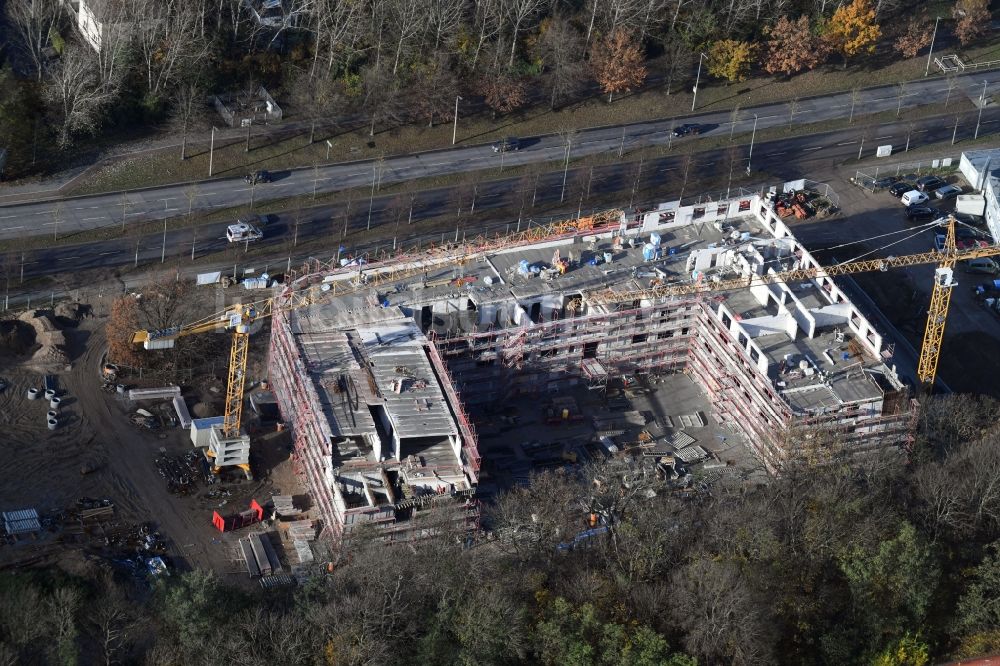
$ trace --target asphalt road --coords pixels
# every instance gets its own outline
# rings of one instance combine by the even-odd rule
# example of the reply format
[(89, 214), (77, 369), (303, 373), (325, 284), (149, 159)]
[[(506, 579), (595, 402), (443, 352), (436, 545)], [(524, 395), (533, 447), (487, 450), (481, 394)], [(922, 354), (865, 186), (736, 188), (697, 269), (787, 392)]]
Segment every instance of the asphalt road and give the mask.
[[(265, 238), (254, 244), (255, 256), (246, 255), (247, 245), (226, 243), (225, 222), (171, 230), (168, 220), (165, 232), (35, 250), (23, 254), (24, 276), (69, 275), (93, 269), (107, 269), (162, 262), (172, 267), (190, 265), (192, 259), (224, 251), (239, 268), (250, 264), (262, 271), (258, 257), (262, 252), (273, 257), (302, 257), (296, 249), (297, 243), (326, 238), (333, 253), (347, 226), (348, 252), (359, 251), (352, 244), (369, 228), (384, 238), (395, 238), (400, 247), (412, 246), (417, 240), (408, 223), (431, 218), (443, 219), (448, 226), (441, 240), (480, 233), (487, 222), (500, 232), (517, 227), (516, 217), (508, 211), (520, 210), (523, 225), (533, 218), (540, 219), (557, 209), (577, 206), (587, 212), (590, 200), (599, 196), (627, 205), (675, 199), (686, 186), (686, 196), (702, 195), (704, 189), (684, 183), (683, 172), (687, 168), (689, 181), (723, 183), (713, 196), (724, 196), (729, 168), (742, 169), (749, 146), (742, 146), (731, 163), (729, 150), (714, 150), (694, 155), (688, 165), (686, 156), (669, 156), (644, 161), (636, 162), (569, 169), (563, 193), (563, 172), (488, 181), (475, 186), (463, 185), (421, 191), (412, 195), (376, 196), (371, 202), (370, 220), (368, 198), (348, 204), (339, 203), (276, 216), (264, 229)], [(753, 149), (752, 170), (766, 173), (768, 184), (803, 177), (836, 163), (856, 158), (860, 143), (861, 128), (759, 143)], [(899, 147), (910, 130), (912, 144), (951, 140), (952, 127), (930, 119), (910, 128), (906, 124), (884, 125), (865, 144), (890, 144)], [(9, 255), (2, 269), (19, 283), (22, 255)], [(1000, 109), (983, 112), (984, 123), (1000, 123)], [(381, 249), (391, 249), (391, 240), (381, 242)], [(906, 160), (897, 153), (890, 163)]]
[[(580, 131), (568, 141), (557, 135), (523, 139), (520, 151), (501, 155), (493, 152), (489, 145), (461, 147), (388, 159), (381, 163), (361, 162), (279, 172), (274, 182), (251, 187), (241, 179), (215, 179), (198, 184), (157, 187), (139, 191), (0, 206), (0, 239), (56, 233), (119, 225), (128, 221), (170, 218), (186, 214), (191, 209), (201, 212), (285, 197), (402, 181), (416, 178), (454, 174), (513, 165), (564, 159), (568, 151), (575, 157), (669, 143), (673, 141), (696, 142), (698, 137), (671, 138), (669, 128), (682, 122), (695, 122), (704, 126), (703, 136), (728, 136), (731, 132), (742, 133), (793, 123), (809, 123), (848, 117), (852, 104), (850, 95), (846, 93), (746, 109), (734, 120), (729, 112), (720, 112), (673, 121), (668, 120)], [(947, 92), (947, 81), (937, 78), (907, 84), (901, 94), (896, 86), (863, 90), (855, 104), (854, 115), (906, 108), (943, 100)], [(980, 97), (985, 80), (988, 88), (1000, 81), (1000, 71), (962, 76), (952, 96)], [(786, 140), (795, 150), (820, 152), (825, 160), (834, 159), (819, 135)], [(890, 130), (890, 124), (880, 125), (864, 155), (874, 154), (875, 144), (898, 139), (901, 128)], [(760, 146), (754, 148), (753, 168), (767, 168), (765, 148)], [(972, 136), (975, 117), (961, 125), (958, 138)], [(986, 130), (999, 119), (992, 108), (983, 113)], [(772, 156), (791, 155), (792, 149), (772, 150)], [(916, 145), (926, 142), (930, 137), (923, 137)]]

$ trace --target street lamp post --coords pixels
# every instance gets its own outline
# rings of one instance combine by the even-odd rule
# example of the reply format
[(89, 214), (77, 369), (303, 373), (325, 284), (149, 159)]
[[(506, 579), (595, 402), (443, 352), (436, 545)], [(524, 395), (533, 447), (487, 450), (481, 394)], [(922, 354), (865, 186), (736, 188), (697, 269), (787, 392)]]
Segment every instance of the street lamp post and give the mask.
[(209, 167), (208, 172), (208, 177), (211, 178), (213, 170), (214, 146), (214, 136), (216, 128), (213, 125), (211, 134), (210, 153)]
[(752, 133), (751, 142), (748, 155), (748, 162), (746, 172), (748, 176), (751, 174), (751, 165), (753, 145), (754, 145), (756, 127), (758, 119), (758, 115), (754, 113), (754, 123)]
[(985, 98), (987, 85), (987, 81), (984, 80), (983, 85), (983, 91), (981, 95), (977, 123), (974, 135), (974, 140), (978, 138), (983, 108), (985, 106), (986, 102)]
[(455, 107), (453, 117), (453, 132), (452, 145), (456, 144), (457, 135), (457, 131), (458, 109), (459, 103), (463, 98), (460, 96), (456, 96)]
[(702, 59), (708, 57), (703, 53), (699, 53), (699, 59), (696, 78), (696, 83), (693, 90), (693, 97), (691, 110), (694, 111), (696, 104), (698, 88), (700, 83), (700, 74), (702, 63)]
[(925, 77), (929, 75), (929, 69), (934, 48), (934, 43), (936, 39), (936, 33), (938, 28), (938, 24), (941, 19), (941, 16), (936, 17), (934, 29), (932, 34), (932, 38), (928, 55), (927, 60), (925, 71)]

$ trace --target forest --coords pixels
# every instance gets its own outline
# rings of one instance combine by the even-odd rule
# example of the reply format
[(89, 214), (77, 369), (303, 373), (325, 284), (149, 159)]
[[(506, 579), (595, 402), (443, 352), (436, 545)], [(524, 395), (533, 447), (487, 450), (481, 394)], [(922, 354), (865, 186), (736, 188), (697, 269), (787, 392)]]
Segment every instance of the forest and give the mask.
[[(603, 94), (609, 103), (617, 96), (655, 84), (668, 92), (691, 84), (704, 59), (706, 77), (733, 83), (755, 74), (785, 77), (826, 64), (847, 67), (879, 58), (912, 57), (930, 44), (937, 22), (919, 0), (439, 0), (282, 0), (278, 16), (265, 12), (263, 0), (6, 0), (0, 32), (4, 67), (0, 72), (0, 133), (10, 154), (7, 177), (41, 171), (64, 159), (67, 152), (145, 133), (151, 126), (182, 134), (207, 127), (207, 97), (218, 92), (239, 93), (264, 83), (298, 120), (368, 127), (370, 132), (402, 124), (448, 122), (459, 97), (478, 111), (495, 117), (537, 107), (554, 109)], [(944, 8), (942, 32), (966, 46), (984, 38), (990, 29), (988, 0), (958, 0)], [(94, 19), (98, 36), (83, 37), (76, 12)]]
[[(625, 465), (548, 472), (484, 505), (486, 534), (472, 541), (449, 530), (447, 516), (426, 525), (437, 537), (389, 546), (363, 538), (305, 584), (286, 592), (263, 592), (229, 586), (209, 571), (178, 573), (149, 587), (98, 559), (72, 575), (54, 566), (0, 573), (0, 664), (346, 664), (540, 664), (559, 665), (828, 664), (921, 665), (1000, 651), (1000, 403), (985, 398), (946, 396), (929, 399), (921, 413), (918, 436), (907, 451), (874, 453), (866, 457), (793, 465), (765, 485), (711, 485), (691, 495), (657, 491), (640, 467)], [(569, 538), (585, 529), (588, 510), (609, 516), (609, 531), (577, 548), (564, 547)]]

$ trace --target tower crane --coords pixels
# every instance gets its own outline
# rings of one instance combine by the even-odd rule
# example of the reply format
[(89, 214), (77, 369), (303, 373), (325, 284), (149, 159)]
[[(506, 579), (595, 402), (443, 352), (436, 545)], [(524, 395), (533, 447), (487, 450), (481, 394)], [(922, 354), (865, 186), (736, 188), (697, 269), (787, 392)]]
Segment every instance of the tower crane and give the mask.
[[(241, 421), (244, 398), (245, 379), (251, 326), (256, 322), (271, 316), (274, 311), (275, 301), (273, 297), (252, 303), (235, 305), (223, 312), (186, 325), (156, 330), (140, 330), (133, 334), (132, 343), (142, 343), (145, 349), (165, 349), (173, 347), (177, 339), (203, 333), (227, 329), (232, 331), (232, 340), (229, 363), (224, 417), (221, 431), (224, 438), (231, 439), (241, 437)], [(238, 464), (240, 468), (250, 477), (249, 464)], [(212, 467), (214, 472), (219, 472), (219, 464)]]
[(949, 307), (952, 287), (956, 284), (953, 278), (953, 271), (957, 261), (1000, 256), (1000, 244), (961, 250), (956, 247), (954, 217), (949, 216), (943, 249), (908, 255), (853, 261), (827, 266), (804, 268), (709, 282), (677, 283), (663, 283), (643, 289), (622, 290), (602, 289), (586, 293), (582, 300), (592, 303), (619, 303), (736, 290), (756, 286), (873, 271), (887, 271), (892, 268), (931, 264), (937, 264), (925, 330), (918, 362), (917, 374), (920, 383), (929, 389), (935, 380)]

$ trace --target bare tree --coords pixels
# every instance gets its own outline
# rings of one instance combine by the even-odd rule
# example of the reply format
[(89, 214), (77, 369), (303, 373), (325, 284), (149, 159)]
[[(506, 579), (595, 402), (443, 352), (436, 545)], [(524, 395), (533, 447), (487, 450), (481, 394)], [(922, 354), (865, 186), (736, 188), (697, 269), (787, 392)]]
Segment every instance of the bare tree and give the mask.
[(360, 21), (358, 19), (366, 4), (357, 2), (345, 2), (341, 0), (317, 0), (310, 5), (311, 12), (309, 24), (314, 36), (314, 57), (309, 73), (311, 78), (319, 74), (317, 66), (321, 56), (325, 54), (327, 76), (332, 74), (337, 64), (349, 60), (354, 50), (353, 45), (358, 38)]
[(694, 58), (692, 50), (680, 38), (672, 37), (664, 41), (663, 46), (664, 54), (661, 60), (663, 64), (663, 73), (666, 80), (666, 94), (671, 94), (674, 83), (678, 76), (683, 77), (688, 75)]
[(100, 603), (95, 604), (93, 612), (89, 617), (95, 639), (100, 649), (103, 662), (106, 666), (120, 663), (121, 657), (128, 653), (134, 638), (134, 633), (138, 626), (138, 619), (135, 606), (130, 603), (121, 590), (112, 580), (105, 578), (102, 583), (102, 591)]
[(513, 68), (519, 36), (522, 31), (528, 29), (539, 12), (551, 4), (552, 0), (501, 0), (502, 11), (510, 30), (510, 53), (507, 65), (508, 69)]
[(59, 61), (50, 71), (43, 94), (57, 120), (57, 144), (64, 149), (70, 145), (74, 134), (96, 131), (100, 123), (102, 112), (112, 97), (112, 91), (100, 84), (97, 67), (88, 47), (68, 47)]
[(376, 125), (386, 122), (398, 122), (403, 118), (404, 110), (403, 96), (399, 88), (399, 79), (393, 75), (386, 67), (372, 65), (362, 70), (362, 76), (365, 94), (364, 101), (364, 106), (371, 119), (369, 135), (374, 137)]
[(851, 105), (849, 119), (849, 123), (853, 123), (853, 119), (855, 108), (857, 103), (861, 98), (861, 93), (859, 88), (853, 88), (850, 92), (850, 97)]
[(550, 109), (555, 109), (558, 103), (569, 97), (579, 89), (586, 76), (583, 60), (583, 44), (580, 36), (569, 20), (557, 15), (550, 22), (535, 47), (535, 52), (542, 60), (551, 92), (549, 101)]
[(501, 33), (503, 25), (504, 7), (503, 0), (483, 0), (475, 4), (474, 23), (476, 27), (477, 37), (471, 67), (475, 70), (484, 47)]
[(203, 130), (207, 124), (203, 113), (204, 109), (205, 93), (197, 81), (185, 81), (178, 86), (174, 93), (174, 104), (171, 115), (171, 124), (181, 135), (182, 139), (180, 161), (186, 160), (186, 145), (189, 134), (193, 131)]
[(174, 81), (182, 77), (189, 81), (188, 70), (198, 67), (209, 53), (209, 42), (200, 36), (199, 16), (196, 5), (178, 0), (146, 0), (136, 8), (142, 15), (135, 21), (134, 38), (141, 61), (148, 95), (154, 99), (161, 96), (166, 88)]
[(960, 82), (955, 72), (949, 72), (945, 78), (947, 89), (945, 107), (947, 108), (950, 103), (950, 99), (953, 93), (959, 86)]
[(42, 80), (45, 67), (45, 59), (43, 52), (49, 44), (51, 32), (58, 27), (58, 20), (60, 13), (60, 4), (54, 0), (8, 0), (6, 4), (6, 13), (9, 23), (18, 39), (17, 43), (33, 64), (38, 82)]
[(792, 127), (794, 120), (794, 116), (800, 105), (799, 98), (794, 98), (788, 102), (788, 108), (789, 112), (788, 121), (788, 130), (790, 131)]
[(423, 4), (412, 0), (390, 0), (388, 7), (388, 24), (394, 35), (395, 45), (395, 55), (391, 74), (396, 75), (402, 58), (409, 42), (419, 35), (424, 30), (426, 15)]
[(454, 117), (453, 101), (459, 90), (459, 83), (452, 70), (448, 61), (443, 55), (439, 55), (435, 60), (421, 67), (413, 85), (413, 93), (419, 115), (426, 118), (428, 122), (428, 127), (432, 127), (436, 118), (446, 122)]
[(429, 40), (433, 44), (432, 48), (433, 52), (437, 52), (444, 47), (449, 47), (455, 39), (462, 25), (463, 13), (465, 4), (464, 0), (425, 0), (423, 10), (425, 14), (425, 25)]

